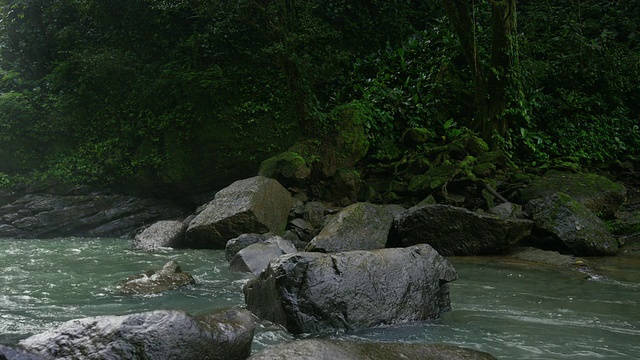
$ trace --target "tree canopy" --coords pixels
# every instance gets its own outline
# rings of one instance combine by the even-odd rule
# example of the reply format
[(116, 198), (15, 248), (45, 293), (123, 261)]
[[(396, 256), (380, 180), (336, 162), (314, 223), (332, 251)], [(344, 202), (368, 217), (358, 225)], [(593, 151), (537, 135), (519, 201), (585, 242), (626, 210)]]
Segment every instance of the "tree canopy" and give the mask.
[(604, 161), (636, 158), (640, 152), (640, 90), (636, 82), (640, 75), (640, 5), (631, 2), (583, 0), (577, 1), (554, 0), (539, 2), (513, 0), (462, 2), (308, 0), (210, 1), (188, 0), (0, 0), (0, 172), (41, 179), (52, 178), (71, 182), (109, 184), (142, 189), (176, 189), (187, 192), (206, 190), (231, 177), (253, 171), (261, 159), (287, 148), (300, 137), (311, 137), (330, 128), (327, 115), (334, 108), (355, 101), (370, 110), (367, 126), (372, 145), (369, 156), (377, 160), (401, 158), (399, 143), (408, 128), (423, 128), (445, 141), (467, 128), (478, 132), (516, 160), (527, 162), (570, 157), (578, 161)]

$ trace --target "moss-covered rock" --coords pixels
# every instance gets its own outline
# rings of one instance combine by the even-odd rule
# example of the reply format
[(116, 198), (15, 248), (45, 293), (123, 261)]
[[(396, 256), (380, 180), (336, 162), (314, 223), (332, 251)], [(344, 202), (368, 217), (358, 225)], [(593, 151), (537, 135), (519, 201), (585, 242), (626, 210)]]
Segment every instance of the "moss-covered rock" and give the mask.
[(478, 177), (488, 177), (494, 174), (496, 170), (496, 167), (494, 163), (490, 162), (485, 162), (474, 165), (472, 169), (473, 174), (477, 176)]
[(454, 164), (448, 163), (435, 167), (424, 174), (424, 177), (417, 180), (413, 184), (413, 188), (416, 188), (418, 184), (422, 184), (419, 189), (422, 190), (433, 190), (438, 188), (444, 185), (449, 181), (460, 173), (460, 168), (459, 164)]
[(423, 128), (409, 128), (403, 133), (401, 141), (407, 148), (413, 148), (422, 145), (435, 138), (436, 134), (431, 130)]
[(624, 202), (626, 195), (626, 190), (623, 185), (612, 181), (600, 175), (587, 173), (569, 173), (552, 170), (547, 172), (545, 175), (532, 181), (526, 188), (520, 190), (520, 199), (523, 204), (533, 199), (543, 198), (554, 194), (560, 192), (567, 194), (579, 202), (583, 204), (590, 210), (602, 218), (609, 218), (613, 216), (620, 205)]
[(480, 138), (473, 132), (468, 130), (463, 132), (452, 140), (447, 146), (451, 158), (461, 160), (470, 155), (476, 157), (488, 152), (489, 148), (486, 142)]
[(331, 179), (329, 186), (329, 192), (330, 192), (326, 198), (335, 202), (343, 206), (347, 206), (356, 202), (362, 184), (361, 175), (356, 169), (350, 168), (343, 168), (338, 170), (336, 174)]
[(620, 208), (616, 214), (616, 218), (608, 222), (609, 227), (614, 235), (617, 237), (621, 247), (621, 254), (638, 256), (640, 253), (640, 191), (636, 189), (630, 189), (629, 194), (629, 198)]
[(367, 107), (357, 102), (352, 102), (338, 107), (329, 114), (326, 124), (325, 134), (320, 134), (317, 139), (301, 141), (292, 146), (290, 150), (301, 155), (316, 173), (316, 176), (328, 178), (332, 176), (342, 167), (351, 167), (358, 163), (367, 153), (369, 148), (369, 142), (365, 125), (371, 122), (371, 112)]
[(352, 166), (366, 155), (370, 145), (366, 130), (366, 124), (373, 121), (369, 118), (372, 116), (369, 109), (357, 103), (354, 102), (337, 107), (331, 114), (335, 124), (335, 141), (338, 146), (337, 151), (337, 156), (339, 161), (344, 162), (343, 166)]
[(318, 235), (314, 237), (304, 251), (327, 252), (340, 252), (358, 250), (371, 250), (385, 248), (390, 228), (394, 217), (405, 210), (400, 205), (377, 205), (366, 203), (357, 203), (344, 208), (338, 215), (331, 219)]
[(412, 177), (408, 185), (408, 190), (414, 192), (418, 192), (431, 189), (430, 185), (431, 183), (431, 177), (426, 175), (418, 175), (413, 177)]
[(259, 170), (259, 175), (278, 180), (282, 184), (286, 186), (298, 185), (308, 179), (311, 174), (311, 170), (305, 158), (296, 152), (292, 151), (287, 151), (269, 158), (261, 163)]
[[(525, 210), (531, 215), (534, 222), (534, 229), (550, 234), (557, 240), (555, 250), (567, 250), (576, 255), (590, 256), (595, 255), (615, 255), (618, 250), (618, 242), (611, 234), (606, 224), (584, 205), (565, 193), (556, 193), (545, 198), (531, 200), (525, 206)], [(552, 245), (547, 240), (545, 247)]]

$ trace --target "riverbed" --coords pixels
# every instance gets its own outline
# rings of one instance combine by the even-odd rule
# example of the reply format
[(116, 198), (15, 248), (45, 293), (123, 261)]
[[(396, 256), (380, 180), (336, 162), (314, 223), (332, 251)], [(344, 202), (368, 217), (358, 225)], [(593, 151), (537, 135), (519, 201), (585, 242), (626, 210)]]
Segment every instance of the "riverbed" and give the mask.
[[(597, 272), (588, 274), (569, 268), (548, 267), (499, 257), (477, 258), (450, 258), (461, 278), (451, 284), (452, 309), (437, 320), (344, 333), (321, 334), (327, 337), (349, 339), (453, 344), (489, 352), (499, 359), (636, 359), (640, 356), (640, 263), (637, 259), (603, 258), (590, 260)], [(202, 314), (215, 309), (243, 305), (242, 286), (249, 278), (244, 275), (230, 272), (223, 251), (162, 249), (150, 252), (132, 250), (130, 241), (121, 239), (97, 239), (64, 238), (41, 240), (22, 240), (0, 239), (0, 344), (13, 345), (21, 339), (71, 319), (101, 315), (118, 315), (157, 309), (181, 309), (193, 314)], [(197, 284), (162, 294), (150, 296), (122, 296), (115, 291), (115, 284), (128, 276), (161, 266), (173, 259), (196, 278)], [(260, 323), (252, 346), (254, 351), (276, 343), (291, 340), (292, 336), (279, 327), (268, 323)]]

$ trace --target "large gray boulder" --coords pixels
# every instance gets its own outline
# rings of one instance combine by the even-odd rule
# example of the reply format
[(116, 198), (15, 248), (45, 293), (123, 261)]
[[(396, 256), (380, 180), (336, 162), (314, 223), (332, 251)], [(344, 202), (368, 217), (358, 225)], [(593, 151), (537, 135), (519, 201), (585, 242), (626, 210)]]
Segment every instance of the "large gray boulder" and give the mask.
[(292, 333), (308, 333), (341, 329), (367, 328), (379, 325), (417, 321), (438, 317), (441, 312), (450, 307), (449, 289), (447, 283), (457, 279), (457, 274), (452, 265), (428, 245), (419, 245), (412, 247), (327, 254), (306, 252), (284, 255), (270, 262), (265, 271), (258, 277), (249, 281), (243, 288), (247, 308), (259, 317), (282, 325)]
[(151, 250), (160, 247), (181, 247), (184, 241), (184, 237), (187, 226), (181, 221), (163, 220), (153, 224), (135, 237), (133, 245), (135, 249)]
[(355, 342), (326, 339), (306, 339), (280, 344), (263, 350), (251, 356), (248, 360), (270, 360), (274, 359), (285, 360), (384, 360), (393, 359), (416, 360), (495, 360), (496, 358), (487, 353), (475, 350), (443, 344), (393, 343), (376, 342), (376, 343)]
[(217, 193), (212, 201), (190, 222), (186, 235), (186, 246), (193, 248), (203, 248), (224, 249), (228, 240), (235, 238), (245, 233), (262, 233), (271, 232), (275, 234), (282, 234), (285, 228), (289, 211), (295, 202), (289, 192), (275, 180), (260, 176), (237, 181)]
[(230, 269), (233, 271), (250, 273), (254, 275), (258, 275), (266, 268), (270, 261), (282, 255), (297, 252), (295, 246), (288, 240), (275, 236), (263, 242), (254, 243), (239, 251), (230, 262)]
[(529, 201), (535, 199), (544, 198), (559, 192), (565, 193), (584, 205), (590, 210), (602, 218), (608, 218), (612, 217), (620, 206), (625, 201), (626, 195), (626, 189), (622, 184), (614, 182), (602, 176), (596, 174), (582, 173), (569, 173), (552, 170), (531, 182), (528, 186), (520, 191), (521, 202), (525, 204)]
[(146, 199), (117, 194), (79, 192), (67, 194), (50, 194), (44, 193), (26, 194), (0, 208), (0, 238), (46, 238), (75, 236), (94, 237), (110, 237), (133, 236), (140, 228), (163, 219), (180, 218), (188, 214), (189, 210), (170, 201), (153, 199)]
[(231, 309), (219, 313), (195, 318), (181, 311), (164, 310), (133, 314), (124, 316), (101, 316), (68, 321), (57, 327), (20, 341), (21, 346), (46, 358), (54, 358), (60, 360), (91, 360), (96, 359), (127, 360), (136, 359), (141, 360), (190, 359), (240, 360), (249, 357), (255, 324), (251, 315), (247, 310)]
[(340, 252), (358, 250), (371, 250), (385, 248), (394, 217), (404, 211), (403, 207), (396, 205), (376, 205), (368, 203), (355, 203), (345, 208), (333, 218), (329, 222), (309, 243), (305, 250), (319, 252)]
[(445, 256), (456, 255), (479, 255), (502, 254), (507, 252), (522, 239), (530, 234), (533, 223), (529, 220), (509, 218), (502, 218), (496, 215), (473, 212), (463, 208), (446, 205), (424, 205), (412, 207), (395, 218), (389, 241), (389, 246), (407, 246), (422, 243), (429, 244), (440, 253)]
[(149, 270), (144, 273), (131, 276), (118, 284), (117, 287), (118, 291), (123, 294), (155, 294), (175, 289), (186, 285), (195, 284), (195, 280), (191, 274), (182, 271), (179, 265), (173, 261), (169, 261), (164, 265), (162, 269), (156, 270)]
[[(572, 254), (581, 256), (600, 255), (615, 255), (618, 250), (618, 242), (612, 235), (604, 222), (584, 205), (567, 194), (557, 193), (545, 198), (532, 200), (525, 204), (525, 209), (533, 219), (536, 229), (551, 234), (555, 247), (561, 250), (569, 250)], [(546, 246), (553, 245), (546, 242)]]

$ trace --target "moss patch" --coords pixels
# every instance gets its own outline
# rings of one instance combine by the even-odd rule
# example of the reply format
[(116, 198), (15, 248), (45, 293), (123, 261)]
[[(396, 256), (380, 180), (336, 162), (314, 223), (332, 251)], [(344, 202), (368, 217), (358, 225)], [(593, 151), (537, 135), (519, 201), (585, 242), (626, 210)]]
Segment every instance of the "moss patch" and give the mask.
[(259, 169), (259, 174), (263, 176), (275, 179), (286, 185), (295, 185), (307, 179), (311, 175), (311, 170), (307, 164), (305, 158), (298, 153), (293, 151), (287, 151), (272, 157), (262, 162)]

